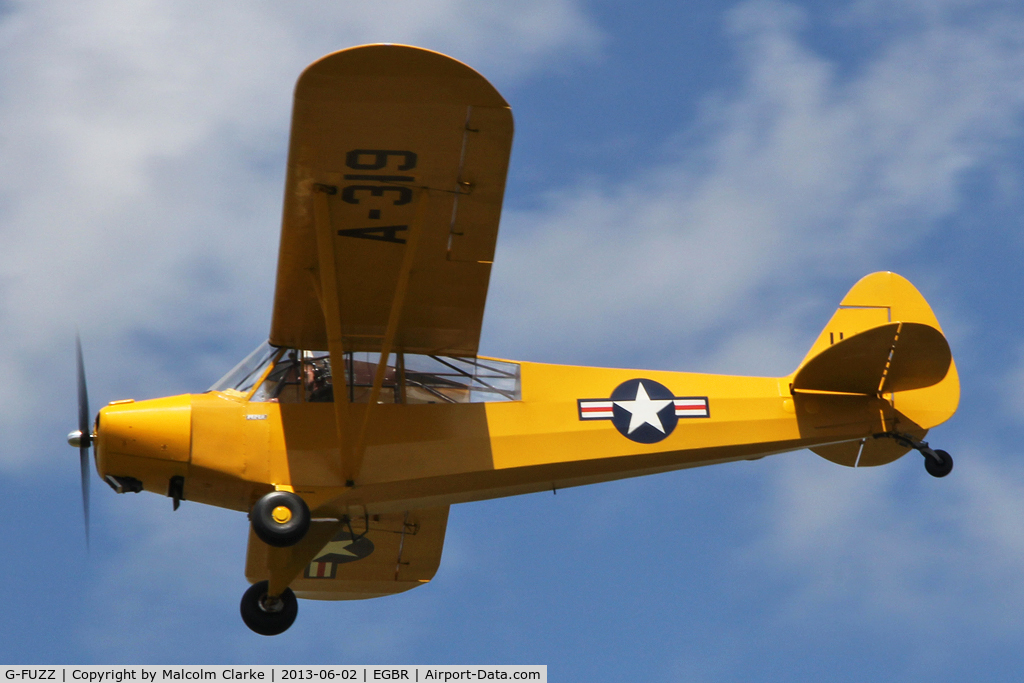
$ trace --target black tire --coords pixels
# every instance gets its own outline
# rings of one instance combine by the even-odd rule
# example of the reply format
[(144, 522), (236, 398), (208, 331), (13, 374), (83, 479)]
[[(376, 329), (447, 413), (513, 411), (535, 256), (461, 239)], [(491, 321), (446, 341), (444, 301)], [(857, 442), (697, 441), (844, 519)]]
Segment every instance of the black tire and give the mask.
[[(306, 535), (310, 524), (310, 513), (308, 507), (302, 498), (293, 493), (284, 491), (274, 491), (263, 496), (253, 507), (250, 513), (250, 521), (255, 534), (267, 544), (276, 547), (287, 547), (295, 545)], [(280, 507), (288, 508), (289, 517), (286, 521), (280, 522), (274, 518), (274, 511)]]
[(929, 455), (925, 455), (925, 470), (932, 476), (938, 478), (947, 476), (953, 470), (953, 460), (949, 453), (943, 450), (935, 450), (934, 453), (940, 457), (941, 463)]
[(245, 624), (255, 633), (266, 636), (273, 636), (284, 632), (295, 622), (298, 610), (297, 599), (290, 588), (286, 588), (270, 610), (266, 605), (266, 599), (269, 582), (265, 580), (252, 585), (243, 595), (240, 606), (241, 617)]

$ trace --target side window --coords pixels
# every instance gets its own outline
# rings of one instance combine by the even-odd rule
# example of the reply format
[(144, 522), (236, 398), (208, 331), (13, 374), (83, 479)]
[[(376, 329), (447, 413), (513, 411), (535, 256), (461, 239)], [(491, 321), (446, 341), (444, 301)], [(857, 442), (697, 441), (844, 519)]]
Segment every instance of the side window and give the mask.
[[(378, 403), (414, 404), (433, 403), (465, 403), (511, 401), (521, 400), (520, 366), (515, 363), (488, 358), (463, 358), (399, 353), (385, 366), (381, 385), (376, 399)], [(254, 402), (307, 403), (332, 403), (335, 399), (330, 354), (324, 351), (282, 349), (275, 352), (277, 360), (250, 399)], [(345, 353), (340, 375), (344, 380), (340, 385), (351, 403), (365, 403), (370, 399), (380, 354), (364, 352)], [(248, 368), (248, 358), (242, 369), (248, 379), (257, 372)], [(267, 368), (273, 357), (263, 362), (261, 367)], [(246, 379), (250, 386), (256, 380)]]

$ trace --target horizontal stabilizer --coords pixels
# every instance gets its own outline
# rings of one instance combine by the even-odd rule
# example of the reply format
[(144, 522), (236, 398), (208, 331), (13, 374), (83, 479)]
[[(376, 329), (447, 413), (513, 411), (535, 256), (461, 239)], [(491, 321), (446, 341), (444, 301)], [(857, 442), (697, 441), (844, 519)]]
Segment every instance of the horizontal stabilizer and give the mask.
[(942, 332), (930, 325), (910, 322), (893, 322), (868, 329), (836, 342), (805, 362), (794, 377), (793, 389), (797, 391), (823, 391), (870, 395), (924, 388), (940, 383), (948, 373), (952, 360), (950, 348)]

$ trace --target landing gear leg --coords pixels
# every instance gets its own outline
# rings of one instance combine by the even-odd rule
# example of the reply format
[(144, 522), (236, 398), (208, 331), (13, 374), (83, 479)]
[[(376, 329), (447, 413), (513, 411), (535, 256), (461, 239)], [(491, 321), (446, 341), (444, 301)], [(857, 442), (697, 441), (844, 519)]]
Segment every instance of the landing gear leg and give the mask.
[(875, 438), (891, 438), (904, 447), (911, 448), (919, 451), (924, 458), (925, 469), (931, 476), (939, 478), (947, 476), (953, 470), (953, 460), (949, 453), (943, 450), (934, 450), (930, 448), (927, 442), (918, 441), (908, 434), (897, 432), (886, 432), (875, 435)]
[(268, 595), (268, 581), (265, 580), (252, 585), (243, 595), (240, 606), (241, 617), (246, 625), (257, 634), (268, 636), (277, 635), (287, 630), (295, 621), (298, 609), (297, 600), (291, 588), (286, 588), (281, 595), (276, 597)]

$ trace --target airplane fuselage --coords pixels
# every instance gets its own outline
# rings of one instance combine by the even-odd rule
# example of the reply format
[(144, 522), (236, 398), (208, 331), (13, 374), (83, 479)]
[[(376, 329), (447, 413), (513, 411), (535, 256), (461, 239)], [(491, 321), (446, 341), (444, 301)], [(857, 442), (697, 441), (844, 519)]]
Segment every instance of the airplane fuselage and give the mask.
[[(856, 395), (790, 393), (790, 378), (766, 378), (520, 363), (521, 400), (477, 403), (376, 404), (367, 425), (358, 477), (349, 487), (341, 464), (348, 455), (339, 446), (335, 404), (249, 401), (245, 397), (217, 391), (136, 402), (115, 402), (100, 411), (96, 458), (100, 476), (137, 479), (147, 491), (173, 496), (172, 480), (179, 476), (181, 499), (244, 511), (274, 487), (291, 489), (306, 498), (314, 515), (344, 514), (350, 506), (363, 506), (375, 512), (389, 512), (535, 492), (744, 459), (820, 445), (862, 439), (883, 431), (895, 414), (890, 399)], [(349, 402), (344, 405), (346, 445), (352, 446), (369, 404)], [(611, 397), (622, 386), (627, 395)]]

